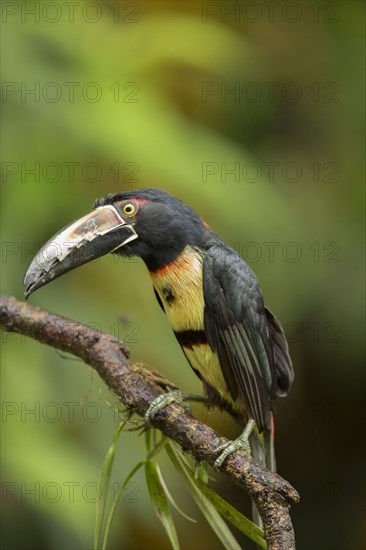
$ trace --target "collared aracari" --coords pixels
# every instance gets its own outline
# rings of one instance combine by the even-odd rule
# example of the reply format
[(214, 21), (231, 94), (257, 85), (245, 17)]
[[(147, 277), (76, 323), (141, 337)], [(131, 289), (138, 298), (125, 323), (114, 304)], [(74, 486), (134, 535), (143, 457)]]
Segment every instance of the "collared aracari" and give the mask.
[[(273, 440), (273, 397), (286, 395), (293, 381), (293, 370), (285, 336), (280, 322), (264, 305), (261, 290), (253, 272), (239, 254), (220, 239), (195, 211), (175, 197), (160, 189), (141, 189), (128, 192), (108, 195), (95, 201), (92, 212), (63, 229), (42, 247), (33, 260), (25, 276), (26, 298), (37, 289), (66, 272), (110, 252), (124, 256), (136, 256), (142, 258), (148, 268), (156, 296), (190, 365), (202, 381), (209, 401), (230, 412), (246, 428), (238, 439), (217, 450), (219, 456), (215, 463), (218, 468), (233, 450), (240, 448), (250, 451), (248, 440), (255, 459), (275, 471)], [(167, 394), (168, 399), (159, 399), (150, 407), (149, 414), (153, 415), (178, 396)]]

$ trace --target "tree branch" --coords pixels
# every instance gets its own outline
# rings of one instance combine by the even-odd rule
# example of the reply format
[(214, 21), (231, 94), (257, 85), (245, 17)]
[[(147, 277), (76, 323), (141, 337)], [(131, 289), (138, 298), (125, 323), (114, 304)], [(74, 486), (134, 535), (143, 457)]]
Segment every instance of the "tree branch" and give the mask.
[[(22, 334), (60, 350), (71, 353), (78, 357), (95, 369), (108, 387), (113, 392), (126, 408), (134, 410), (137, 414), (143, 417), (153, 399), (162, 393), (162, 389), (154, 380), (149, 371), (128, 361), (129, 352), (122, 342), (111, 336), (69, 319), (48, 312), (37, 307), (32, 306), (8, 296), (0, 296), (0, 321), (2, 330)], [(251, 457), (239, 451), (234, 453), (227, 458), (220, 471), (245, 490), (255, 502), (262, 519), (268, 548), (272, 550), (291, 550), (295, 548), (294, 533), (289, 513), (290, 505), (299, 501), (299, 496), (295, 489), (284, 479), (255, 463)], [(215, 459), (214, 450), (228, 440), (188, 413), (176, 403), (172, 403), (157, 414), (152, 422), (153, 426), (178, 443), (186, 451), (190, 451), (197, 460), (204, 460), (212, 466)]]

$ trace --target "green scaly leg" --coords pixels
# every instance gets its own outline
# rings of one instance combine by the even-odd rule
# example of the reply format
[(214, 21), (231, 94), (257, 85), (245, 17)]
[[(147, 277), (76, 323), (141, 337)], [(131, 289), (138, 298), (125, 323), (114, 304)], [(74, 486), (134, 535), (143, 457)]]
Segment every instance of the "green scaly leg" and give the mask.
[(215, 450), (215, 454), (220, 452), (220, 456), (216, 460), (214, 464), (214, 469), (219, 469), (229, 455), (238, 450), (242, 450), (250, 455), (251, 451), (249, 443), (249, 437), (255, 426), (255, 422), (254, 419), (249, 419), (242, 434), (236, 439), (220, 446)]
[(180, 404), (183, 408), (189, 412), (191, 412), (191, 407), (189, 403), (186, 403), (187, 400), (192, 401), (202, 402), (206, 404), (210, 404), (210, 401), (204, 396), (194, 395), (196, 394), (185, 393), (178, 390), (176, 390), (163, 394), (154, 399), (150, 405), (144, 416), (145, 423), (147, 427), (151, 427), (151, 422), (159, 411), (168, 405), (174, 402)]

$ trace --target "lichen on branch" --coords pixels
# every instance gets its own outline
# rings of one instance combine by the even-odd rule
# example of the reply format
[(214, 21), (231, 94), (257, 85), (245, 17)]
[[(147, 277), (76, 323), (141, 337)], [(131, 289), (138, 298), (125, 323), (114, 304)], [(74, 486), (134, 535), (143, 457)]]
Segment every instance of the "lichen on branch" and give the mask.
[[(125, 345), (114, 337), (67, 318), (53, 314), (9, 296), (0, 296), (0, 322), (2, 330), (25, 335), (59, 350), (70, 353), (79, 358), (96, 370), (109, 389), (114, 393), (124, 406), (143, 417), (153, 400), (164, 392), (156, 380), (160, 373), (152, 373), (140, 365), (133, 364), (129, 359), (130, 354)], [(299, 501), (299, 496), (295, 489), (284, 479), (254, 462), (252, 458), (238, 450), (227, 458), (220, 471), (247, 492), (255, 502), (262, 519), (268, 548), (272, 550), (291, 550), (295, 548), (294, 532), (289, 513), (290, 505)], [(217, 447), (228, 441), (211, 428), (191, 415), (176, 403), (172, 403), (157, 413), (151, 424), (180, 445), (184, 451), (191, 452), (197, 461), (202, 460), (213, 466), (216, 457), (214, 452)]]

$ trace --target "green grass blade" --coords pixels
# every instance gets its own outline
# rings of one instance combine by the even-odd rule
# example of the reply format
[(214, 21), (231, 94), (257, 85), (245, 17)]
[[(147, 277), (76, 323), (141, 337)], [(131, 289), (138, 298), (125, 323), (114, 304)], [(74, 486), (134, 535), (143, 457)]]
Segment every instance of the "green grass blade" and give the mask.
[(216, 509), (219, 512), (233, 525), (262, 548), (266, 549), (267, 547), (264, 537), (263, 531), (255, 524), (237, 510), (214, 491), (198, 479), (194, 479), (194, 482), (201, 493), (202, 497), (207, 499)]
[(120, 497), (123, 491), (131, 479), (135, 474), (145, 463), (145, 461), (141, 461), (134, 467), (125, 479), (123, 483), (120, 487), (111, 507), (107, 521), (103, 541), (102, 550), (106, 550), (109, 534), (115, 513)]
[(158, 454), (167, 444), (169, 442), (169, 438), (163, 435), (158, 443), (152, 448), (148, 454), (148, 458), (152, 458)]
[[(175, 501), (168, 488), (164, 480), (158, 465), (156, 465), (157, 471), (162, 485), (167, 498), (170, 503), (180, 515), (189, 521), (196, 523), (196, 520), (195, 520), (186, 514), (182, 510)], [(157, 455), (169, 442), (169, 438), (163, 435), (162, 435), (160, 440), (151, 450), (151, 446), (149, 442), (147, 442), (147, 445), (150, 450), (148, 454), (147, 458), (150, 459)]]
[(203, 481), (195, 476), (193, 470), (183, 454), (174, 448), (174, 449), (185, 466), (192, 480), (197, 486), (203, 496), (209, 500), (222, 515), (239, 530), (241, 531), (258, 545), (264, 549), (267, 547), (263, 531), (254, 523), (242, 514), (226, 501), (212, 489), (207, 486)]
[(266, 549), (266, 544), (263, 531), (255, 524), (247, 518), (226, 501), (212, 489), (195, 476), (191, 467), (182, 454), (174, 448), (173, 449), (178, 455), (188, 474), (199, 490), (202, 498), (206, 499), (231, 523), (262, 548)]
[(186, 482), (196, 503), (205, 517), (207, 521), (222, 543), (225, 548), (229, 550), (241, 550), (241, 547), (216, 509), (208, 500), (203, 498), (203, 496), (194, 481), (194, 476), (188, 470), (184, 464), (178, 451), (170, 444), (166, 446), (167, 453), (174, 465)]
[(97, 550), (99, 546), (106, 506), (108, 496), (110, 480), (115, 456), (115, 447), (121, 432), (126, 424), (127, 420), (123, 420), (118, 426), (115, 431), (113, 441), (104, 458), (99, 479), (99, 485), (101, 489), (101, 497), (96, 504), (96, 514), (94, 540), (94, 549)]
[(164, 490), (164, 487), (161, 481), (158, 470), (154, 462), (149, 458), (145, 463), (145, 472), (148, 490), (153, 504), (158, 517), (162, 523), (168, 536), (174, 550), (179, 550), (179, 543), (175, 527), (170, 510), (167, 497)]
[(162, 476), (160, 469), (158, 465), (156, 465), (156, 466), (160, 480), (167, 498), (171, 504), (180, 515), (189, 521), (194, 522), (192, 523), (197, 523), (196, 520), (192, 518), (183, 512), (183, 511), (178, 505), (173, 498)]

